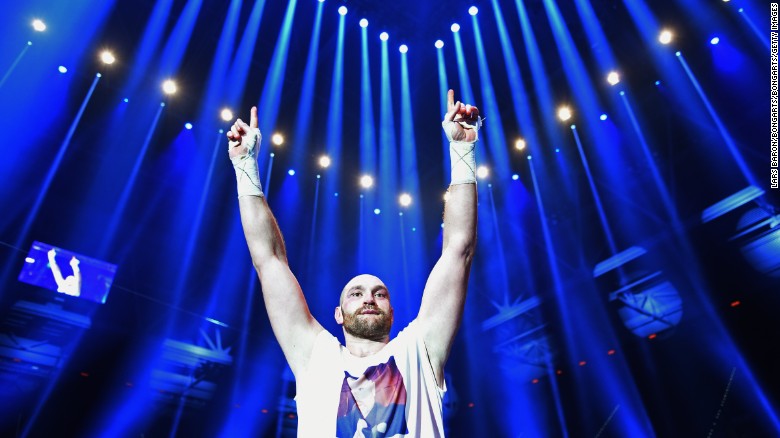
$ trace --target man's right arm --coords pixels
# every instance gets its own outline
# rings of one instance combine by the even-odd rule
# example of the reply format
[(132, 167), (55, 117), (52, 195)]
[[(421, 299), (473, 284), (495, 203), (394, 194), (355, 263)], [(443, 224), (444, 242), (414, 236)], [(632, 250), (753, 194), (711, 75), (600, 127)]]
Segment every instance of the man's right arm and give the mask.
[[(259, 148), (259, 132), (256, 144), (247, 151), (242, 150), (252, 130), (257, 128), (257, 112), (253, 107), (250, 126), (239, 119), (228, 134), (230, 141), (230, 155), (237, 173), (241, 221), (253, 264), (261, 283), (264, 302), (274, 334), (293, 372), (297, 376), (305, 367), (310, 356), (317, 334), (324, 329), (311, 314), (299, 284), (288, 265), (285, 247), (281, 232), (261, 190), (257, 178), (252, 179), (257, 190), (250, 186), (250, 191), (242, 190), (243, 174), (257, 172), (256, 161), (237, 165), (237, 160), (256, 159), (255, 150)], [(245, 157), (241, 152), (245, 152), (249, 155)]]

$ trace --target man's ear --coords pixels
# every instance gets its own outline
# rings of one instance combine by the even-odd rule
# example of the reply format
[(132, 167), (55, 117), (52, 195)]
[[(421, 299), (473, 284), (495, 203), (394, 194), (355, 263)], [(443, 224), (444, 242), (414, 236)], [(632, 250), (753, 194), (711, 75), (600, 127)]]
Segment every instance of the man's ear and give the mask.
[(340, 305), (335, 308), (334, 316), (336, 321), (339, 325), (343, 325), (344, 321)]

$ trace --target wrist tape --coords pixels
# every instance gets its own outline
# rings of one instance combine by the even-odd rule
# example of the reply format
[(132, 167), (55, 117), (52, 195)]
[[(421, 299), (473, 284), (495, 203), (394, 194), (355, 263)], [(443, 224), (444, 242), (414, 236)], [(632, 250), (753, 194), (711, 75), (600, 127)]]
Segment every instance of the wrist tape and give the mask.
[(473, 142), (457, 141), (453, 141), (453, 134), (458, 130), (453, 126), (458, 122), (465, 128), (471, 128), (478, 132), (481, 125), (481, 120), (478, 120), (476, 125), (470, 125), (464, 122), (460, 122), (446, 121), (442, 123), (446, 135), (450, 143), (451, 173), (451, 185), (462, 184), (476, 183), (475, 145), (478, 138)]
[(253, 127), (247, 135), (243, 136), (241, 147), (245, 148), (245, 154), (230, 159), (232, 163), (236, 174), (238, 197), (247, 196), (264, 196), (260, 182), (257, 160), (256, 151), (261, 140), (261, 135), (259, 129)]

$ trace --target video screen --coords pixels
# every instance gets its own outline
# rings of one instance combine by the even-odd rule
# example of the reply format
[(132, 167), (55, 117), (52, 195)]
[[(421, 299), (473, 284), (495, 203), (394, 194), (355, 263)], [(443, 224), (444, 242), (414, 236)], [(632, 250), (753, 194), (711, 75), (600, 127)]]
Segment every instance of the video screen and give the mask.
[(112, 264), (40, 242), (35, 241), (32, 245), (18, 278), (22, 282), (48, 289), (67, 295), (103, 304), (106, 300), (118, 266)]

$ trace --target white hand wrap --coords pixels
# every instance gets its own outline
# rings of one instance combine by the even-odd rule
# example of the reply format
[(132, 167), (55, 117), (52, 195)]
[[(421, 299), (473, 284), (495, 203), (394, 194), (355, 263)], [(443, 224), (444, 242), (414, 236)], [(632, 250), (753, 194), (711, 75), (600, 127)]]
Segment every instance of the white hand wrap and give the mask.
[(244, 148), (245, 154), (231, 158), (234, 169), (236, 173), (238, 197), (247, 196), (264, 196), (260, 182), (256, 153), (256, 149), (260, 142), (262, 137), (259, 129), (253, 127), (247, 134), (242, 137), (242, 143), (240, 147)]
[(469, 128), (474, 129), (477, 133), (481, 125), (481, 120), (478, 120), (476, 125), (471, 125), (464, 122), (444, 121), (442, 124), (446, 136), (450, 142), (451, 174), (451, 185), (476, 183), (475, 143), (478, 139), (478, 134), (474, 142), (454, 141), (452, 136), (458, 131), (454, 124), (458, 123), (465, 128)]

